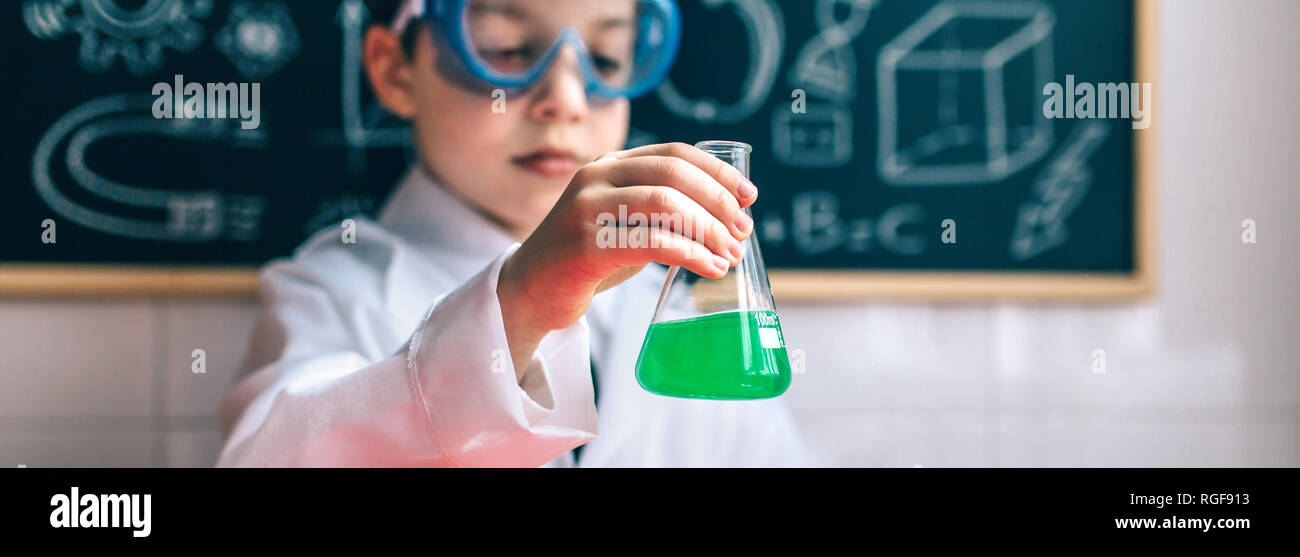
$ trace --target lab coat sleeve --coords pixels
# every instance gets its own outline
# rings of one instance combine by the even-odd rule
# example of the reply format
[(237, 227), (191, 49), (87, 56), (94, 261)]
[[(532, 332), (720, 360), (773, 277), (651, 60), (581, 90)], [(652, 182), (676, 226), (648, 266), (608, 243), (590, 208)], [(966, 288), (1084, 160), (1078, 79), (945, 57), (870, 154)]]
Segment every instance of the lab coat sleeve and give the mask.
[(276, 357), (236, 385), (224, 402), (223, 415), (230, 414), (230, 433), (216, 464), (223, 466), (540, 466), (597, 437), (597, 427), (589, 373), (588, 329), (585, 318), (568, 328), (548, 333), (528, 364), (522, 383), (517, 383), (496, 291), (497, 279), (504, 260), (518, 247), (516, 243), (470, 280), (435, 301), (401, 350), (385, 358), (368, 358), (357, 324), (368, 320), (342, 316), (356, 312), (301, 268), (290, 267), (264, 275), (264, 303), (270, 306), (253, 343), (269, 342)]
[(409, 376), (439, 450), (455, 464), (466, 466), (540, 466), (597, 437), (598, 429), (590, 371), (589, 329), (585, 316), (573, 325), (546, 336), (528, 364), (522, 382), (517, 384), (496, 289), (499, 271), (507, 256), (520, 246), (517, 242), (475, 279), (437, 304), (421, 330), (416, 332), (407, 353)]

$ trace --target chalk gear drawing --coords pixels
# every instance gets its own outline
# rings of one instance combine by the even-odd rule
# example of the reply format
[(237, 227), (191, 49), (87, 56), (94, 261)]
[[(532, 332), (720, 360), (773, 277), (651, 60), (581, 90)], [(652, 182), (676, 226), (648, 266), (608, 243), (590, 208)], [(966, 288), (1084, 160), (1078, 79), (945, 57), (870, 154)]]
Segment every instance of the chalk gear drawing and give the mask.
[(111, 69), (116, 59), (121, 58), (129, 72), (136, 75), (146, 75), (158, 71), (165, 61), (164, 49), (169, 48), (182, 53), (189, 53), (198, 47), (204, 37), (204, 30), (198, 19), (206, 18), (212, 11), (212, 0), (145, 0), (143, 4), (133, 9), (124, 8), (115, 0), (27, 0), (22, 9), (24, 24), (35, 37), (53, 40), (74, 32), (81, 37), (79, 64), (85, 71), (99, 73)]

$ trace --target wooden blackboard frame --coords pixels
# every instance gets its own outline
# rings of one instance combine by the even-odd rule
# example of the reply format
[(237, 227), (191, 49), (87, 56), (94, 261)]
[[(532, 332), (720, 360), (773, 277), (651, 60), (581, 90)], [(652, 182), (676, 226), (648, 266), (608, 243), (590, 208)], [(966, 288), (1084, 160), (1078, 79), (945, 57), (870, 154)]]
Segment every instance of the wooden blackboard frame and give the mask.
[[(1158, 179), (1156, 126), (1135, 133), (1134, 196), (1134, 270), (1128, 273), (1053, 273), (824, 271), (773, 269), (768, 273), (775, 298), (785, 301), (829, 301), (879, 299), (907, 299), (968, 301), (994, 299), (1044, 300), (1111, 300), (1132, 299), (1152, 294), (1155, 283), (1155, 191)], [(96, 297), (160, 296), (173, 297), (206, 296), (248, 297), (257, 293), (258, 267), (232, 267), (60, 264), (26, 264), (0, 263), (0, 296), (47, 297), (91, 296)], [(1139, 82), (1155, 82), (1157, 63), (1157, 0), (1135, 1), (1135, 74)]]
[(169, 266), (64, 264), (54, 265), (0, 264), (0, 295), (27, 297), (125, 297), (140, 296), (197, 297), (202, 296), (247, 297), (256, 294), (258, 282), (258, 267), (181, 267)]

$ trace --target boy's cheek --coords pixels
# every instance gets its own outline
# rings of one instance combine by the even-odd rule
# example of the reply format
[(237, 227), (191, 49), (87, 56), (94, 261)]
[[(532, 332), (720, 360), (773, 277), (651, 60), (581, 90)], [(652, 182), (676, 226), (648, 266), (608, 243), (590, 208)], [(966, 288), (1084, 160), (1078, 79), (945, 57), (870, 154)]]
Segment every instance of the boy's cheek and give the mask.
[(594, 106), (591, 111), (590, 125), (586, 127), (591, 137), (585, 138), (592, 149), (591, 156), (596, 157), (608, 152), (622, 150), (626, 145), (630, 122), (630, 102), (625, 99), (621, 99), (598, 106)]

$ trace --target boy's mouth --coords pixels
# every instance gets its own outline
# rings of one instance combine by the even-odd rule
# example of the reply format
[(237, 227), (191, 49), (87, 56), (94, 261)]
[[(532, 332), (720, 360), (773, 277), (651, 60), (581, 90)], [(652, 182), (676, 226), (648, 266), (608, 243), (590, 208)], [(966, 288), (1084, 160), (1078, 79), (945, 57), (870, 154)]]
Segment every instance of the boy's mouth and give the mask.
[(579, 158), (571, 151), (548, 147), (526, 154), (511, 158), (514, 164), (543, 177), (549, 179), (568, 178), (575, 174), (581, 165)]

